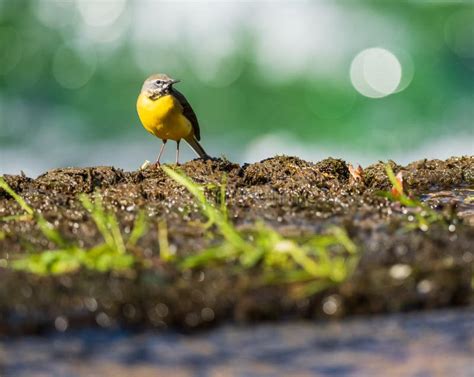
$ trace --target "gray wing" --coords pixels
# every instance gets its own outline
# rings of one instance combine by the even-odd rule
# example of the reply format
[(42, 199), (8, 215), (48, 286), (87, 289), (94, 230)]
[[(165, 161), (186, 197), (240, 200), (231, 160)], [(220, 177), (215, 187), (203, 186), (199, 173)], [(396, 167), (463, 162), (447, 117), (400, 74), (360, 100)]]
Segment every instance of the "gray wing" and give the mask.
[(200, 140), (200, 130), (198, 121), (196, 115), (191, 106), (187, 100), (184, 95), (174, 88), (173, 89), (172, 87), (171, 92), (175, 98), (179, 101), (183, 108), (183, 115), (191, 122), (195, 136), (198, 141)]

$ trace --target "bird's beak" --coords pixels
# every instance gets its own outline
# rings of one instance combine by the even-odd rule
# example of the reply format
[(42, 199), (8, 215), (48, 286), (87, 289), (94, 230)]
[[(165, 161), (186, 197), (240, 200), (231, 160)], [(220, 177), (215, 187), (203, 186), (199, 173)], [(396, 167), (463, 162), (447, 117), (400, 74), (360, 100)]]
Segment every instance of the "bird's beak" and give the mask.
[(178, 80), (172, 79), (171, 82), (171, 84), (175, 84), (180, 82), (182, 80)]

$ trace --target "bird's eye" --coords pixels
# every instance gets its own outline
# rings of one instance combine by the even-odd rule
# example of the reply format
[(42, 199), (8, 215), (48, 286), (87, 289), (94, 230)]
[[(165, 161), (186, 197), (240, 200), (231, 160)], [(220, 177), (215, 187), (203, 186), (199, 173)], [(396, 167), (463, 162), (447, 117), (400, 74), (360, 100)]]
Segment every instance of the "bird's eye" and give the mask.
[(161, 80), (156, 80), (155, 85), (159, 86), (161, 84)]

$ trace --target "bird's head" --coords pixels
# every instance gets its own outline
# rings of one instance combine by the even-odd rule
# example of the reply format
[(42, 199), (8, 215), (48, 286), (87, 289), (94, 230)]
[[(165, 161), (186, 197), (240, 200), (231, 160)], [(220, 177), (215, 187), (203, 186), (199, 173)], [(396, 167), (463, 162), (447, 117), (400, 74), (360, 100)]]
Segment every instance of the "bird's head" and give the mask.
[(154, 99), (158, 98), (165, 95), (169, 94), (171, 88), (173, 84), (177, 83), (181, 80), (176, 80), (171, 78), (165, 74), (154, 74), (146, 79), (142, 87), (141, 92), (148, 96), (149, 98)]

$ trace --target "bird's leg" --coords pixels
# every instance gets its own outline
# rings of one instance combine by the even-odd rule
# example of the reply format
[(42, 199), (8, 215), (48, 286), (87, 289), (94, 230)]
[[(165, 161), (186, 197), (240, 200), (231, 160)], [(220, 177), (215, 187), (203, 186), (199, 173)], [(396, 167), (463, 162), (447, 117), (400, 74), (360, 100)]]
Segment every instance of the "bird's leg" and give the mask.
[(160, 166), (160, 160), (164, 151), (165, 145), (167, 141), (168, 140), (163, 140), (162, 146), (161, 146), (159, 154), (156, 162), (155, 163), (156, 166)]
[(179, 165), (179, 152), (180, 140), (179, 140), (175, 143), (177, 143), (176, 154), (176, 165)]

